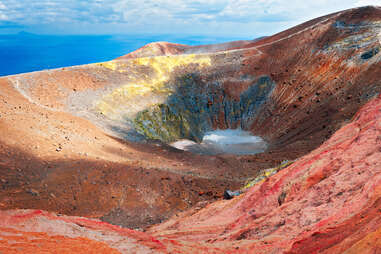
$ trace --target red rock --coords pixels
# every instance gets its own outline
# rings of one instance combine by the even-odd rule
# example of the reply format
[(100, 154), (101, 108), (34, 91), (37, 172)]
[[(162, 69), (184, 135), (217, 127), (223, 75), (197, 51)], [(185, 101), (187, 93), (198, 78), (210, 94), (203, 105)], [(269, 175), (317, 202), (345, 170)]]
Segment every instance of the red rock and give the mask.
[(118, 227), (100, 221), (77, 217), (60, 216), (39, 210), (10, 210), (8, 211), (0, 211), (0, 251), (7, 253), (103, 253), (124, 253), (128, 252), (141, 253), (163, 252), (166, 248), (162, 243), (154, 238), (144, 233)]
[[(264, 182), (253, 187), (245, 194), (231, 201), (218, 201), (192, 214), (188, 213), (151, 228), (149, 232), (160, 239), (172, 239), (192, 242), (200, 245), (212, 241), (214, 246), (224, 246), (227, 251), (234, 251), (233, 246), (239, 246), (241, 250), (257, 253), (341, 253), (347, 251), (351, 253), (376, 253), (381, 250), (379, 240), (381, 225), (381, 95), (362, 108), (355, 116), (352, 122), (343, 127), (321, 146)], [(286, 196), (283, 203), (279, 205), (278, 198), (284, 192)], [(369, 244), (363, 250), (365, 243)]]
[[(219, 201), (208, 205), (204, 208), (186, 212), (179, 217), (151, 228), (148, 234), (125, 229), (95, 220), (77, 217), (59, 216), (39, 210), (0, 211), (0, 250), (11, 253), (42, 252), (54, 248), (61, 253), (74, 251), (80, 253), (86, 248), (87, 253), (96, 252), (113, 253), (119, 251), (126, 253), (134, 252), (205, 253), (209, 252), (218, 253), (247, 253), (376, 253), (380, 250), (381, 214), (381, 95), (363, 107), (355, 116), (352, 122), (343, 127), (321, 146), (263, 182), (253, 187), (246, 193), (232, 200)], [(283, 193), (287, 193), (284, 202), (279, 206), (278, 197)]]

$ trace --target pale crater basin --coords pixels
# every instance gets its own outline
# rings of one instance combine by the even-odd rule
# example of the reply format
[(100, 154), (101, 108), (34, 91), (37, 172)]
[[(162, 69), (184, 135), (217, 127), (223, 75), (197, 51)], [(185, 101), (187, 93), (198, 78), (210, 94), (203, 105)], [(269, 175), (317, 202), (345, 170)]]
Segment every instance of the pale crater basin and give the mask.
[(267, 144), (260, 136), (255, 136), (250, 132), (239, 129), (228, 129), (224, 130), (216, 130), (208, 132), (205, 134), (201, 143), (197, 143), (193, 141), (185, 139), (174, 142), (170, 144), (171, 146), (181, 150), (188, 151), (195, 153), (212, 155), (219, 154), (229, 154), (242, 155), (255, 154), (264, 152), (267, 148)]

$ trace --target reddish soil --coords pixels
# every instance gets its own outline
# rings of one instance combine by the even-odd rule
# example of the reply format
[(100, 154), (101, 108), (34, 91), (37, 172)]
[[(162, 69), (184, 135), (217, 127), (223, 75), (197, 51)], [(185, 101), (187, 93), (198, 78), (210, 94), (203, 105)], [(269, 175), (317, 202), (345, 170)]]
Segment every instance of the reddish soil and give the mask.
[(59, 253), (69, 253), (73, 251), (81, 253), (85, 250), (89, 253), (168, 253), (379, 253), (381, 249), (380, 241), (381, 229), (381, 95), (361, 109), (350, 124), (345, 125), (321, 146), (262, 183), (256, 185), (244, 194), (231, 200), (218, 201), (203, 208), (199, 205), (188, 211), (177, 215), (168, 221), (150, 228), (148, 234), (121, 228), (103, 222), (77, 217), (60, 216), (38, 210), (17, 210), (0, 212), (0, 251), (8, 253), (25, 253), (32, 251), (39, 253), (49, 252), (53, 247)]
[[(381, 95), (361, 109), (355, 116), (352, 122), (343, 127), (321, 146), (282, 171), (250, 189), (248, 192), (230, 201), (218, 201), (202, 209), (194, 209), (150, 229), (149, 233), (160, 239), (169, 239), (193, 242), (198, 245), (211, 242), (213, 246), (222, 248), (227, 252), (256, 253), (348, 253), (377, 253), (381, 252), (381, 246), (379, 240), (381, 227)], [(361, 249), (368, 243), (365, 250)]]
[[(256, 170), (252, 165), (267, 167), (279, 162), (283, 158), (271, 159), (269, 155), (256, 161), (244, 158), (238, 159), (231, 156), (210, 157), (197, 155), (177, 150), (168, 146), (131, 143), (110, 136), (86, 120), (64, 112), (53, 111), (31, 103), (13, 88), (4, 77), (1, 81), (0, 108), (0, 130), (7, 135), (1, 136), (0, 149), (0, 162), (1, 182), (0, 209), (21, 208), (43, 209), (67, 214), (99, 218), (117, 224), (130, 227), (144, 227), (153, 223), (157, 223), (175, 213), (188, 208), (200, 201), (219, 199), (226, 188), (238, 188), (244, 178), (255, 174)], [(243, 171), (236, 171), (237, 166)]]

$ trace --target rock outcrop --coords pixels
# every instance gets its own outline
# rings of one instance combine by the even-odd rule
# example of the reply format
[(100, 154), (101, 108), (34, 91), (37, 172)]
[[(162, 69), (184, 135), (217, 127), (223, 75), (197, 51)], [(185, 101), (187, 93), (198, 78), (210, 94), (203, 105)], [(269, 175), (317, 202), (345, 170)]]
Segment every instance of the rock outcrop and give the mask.
[(125, 229), (96, 220), (78, 217), (71, 217), (59, 215), (38, 210), (10, 210), (8, 211), (0, 211), (0, 251), (3, 253), (114, 253), (151, 253), (164, 252), (166, 249), (164, 245), (154, 238), (142, 232)]

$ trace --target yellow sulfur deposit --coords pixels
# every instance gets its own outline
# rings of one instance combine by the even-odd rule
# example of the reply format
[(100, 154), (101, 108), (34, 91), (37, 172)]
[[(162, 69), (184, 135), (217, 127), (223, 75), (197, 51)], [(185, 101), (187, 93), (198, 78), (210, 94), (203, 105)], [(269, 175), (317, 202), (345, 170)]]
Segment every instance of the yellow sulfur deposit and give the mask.
[(283, 161), (279, 166), (272, 168), (265, 169), (261, 171), (257, 177), (251, 180), (249, 180), (241, 190), (242, 191), (244, 191), (250, 188), (255, 185), (264, 181), (269, 177), (275, 174), (281, 170), (287, 167), (293, 163), (295, 161)]
[[(110, 93), (104, 96), (100, 101), (96, 103), (95, 107), (97, 111), (109, 117), (114, 119), (125, 116), (132, 117), (138, 112), (158, 103), (163, 103), (167, 97), (172, 93), (173, 88), (167, 87), (166, 83), (169, 79), (172, 72), (177, 68), (185, 67), (190, 64), (198, 64), (200, 68), (211, 65), (211, 60), (209, 56), (190, 54), (188, 55), (162, 56), (138, 58), (126, 61), (124, 60), (116, 60), (97, 64), (97, 65), (114, 71), (123, 72), (127, 72), (127, 70), (132, 73), (136, 69), (141, 66), (147, 66), (152, 70), (152, 74), (148, 77), (137, 79), (125, 85), (119, 87), (115, 89)], [(120, 115), (121, 112), (124, 116)]]
[(109, 62), (98, 63), (97, 65), (104, 67), (108, 69), (110, 69), (114, 71), (117, 69), (118, 65), (115, 61), (107, 61)]

